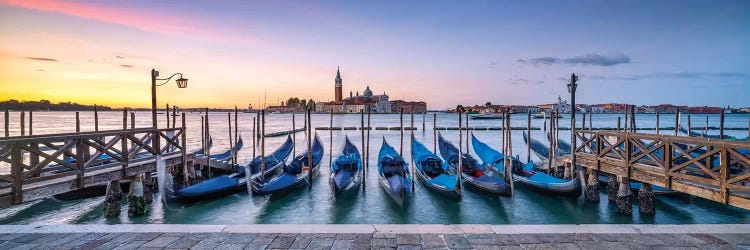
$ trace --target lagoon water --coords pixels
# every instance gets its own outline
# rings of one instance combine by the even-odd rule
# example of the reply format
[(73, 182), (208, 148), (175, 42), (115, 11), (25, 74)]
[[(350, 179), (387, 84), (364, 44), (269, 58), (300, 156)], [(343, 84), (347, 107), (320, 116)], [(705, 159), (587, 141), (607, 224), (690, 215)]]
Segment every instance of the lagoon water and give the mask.
[[(330, 145), (331, 134), (326, 130), (316, 130), (326, 150), (321, 166), (321, 173), (310, 188), (302, 188), (293, 193), (259, 197), (243, 192), (217, 199), (188, 204), (153, 202), (146, 217), (132, 218), (127, 217), (127, 201), (122, 202), (123, 215), (116, 218), (103, 218), (103, 197), (66, 201), (47, 198), (0, 210), (0, 224), (48, 224), (53, 223), (90, 224), (146, 223), (250, 224), (255, 223), (426, 223), (449, 224), (463, 223), (486, 224), (559, 224), (622, 223), (686, 224), (699, 223), (750, 223), (750, 211), (732, 207), (696, 197), (656, 197), (656, 216), (640, 216), (637, 211), (638, 201), (634, 200), (634, 214), (630, 216), (618, 215), (615, 203), (609, 203), (604, 192), (600, 193), (601, 201), (597, 204), (586, 203), (581, 197), (562, 197), (540, 193), (518, 186), (513, 197), (495, 197), (466, 190), (462, 201), (448, 200), (417, 183), (415, 193), (409, 198), (404, 208), (399, 207), (390, 200), (377, 183), (377, 154), (384, 139), (398, 150), (400, 142), (400, 131), (372, 130), (370, 136), (370, 168), (366, 178), (365, 189), (353, 195), (333, 200), (328, 186), (330, 146), (335, 157), (341, 149), (346, 135), (361, 149), (360, 130), (333, 131), (333, 145)], [(75, 132), (75, 116), (73, 112), (34, 112), (34, 134)], [(222, 152), (228, 148), (228, 126), (226, 113), (210, 113), (210, 128), (214, 143), (212, 152)], [(245, 147), (239, 153), (240, 163), (246, 163), (252, 158), (253, 150), (251, 142), (254, 114), (239, 114), (239, 132), (245, 139)], [(414, 115), (414, 137), (431, 149), (433, 144), (432, 113), (426, 116), (426, 131), (422, 129), (423, 115)], [(188, 147), (191, 151), (200, 147), (200, 113), (187, 113)], [(291, 114), (271, 114), (266, 117), (266, 133), (292, 129)], [(122, 128), (122, 112), (100, 112), (100, 130)], [(399, 114), (372, 114), (371, 127), (399, 127)], [(359, 127), (360, 114), (334, 115), (333, 127)], [(473, 131), (477, 138), (499, 149), (501, 142), (501, 131)], [(617, 114), (594, 114), (593, 127), (616, 127)], [(731, 114), (726, 117), (725, 127), (747, 127), (749, 116), (745, 114)], [(523, 131), (513, 131), (513, 152), (525, 160), (526, 148), (522, 138)], [(705, 119), (709, 116), (709, 126), (719, 127), (719, 115), (692, 115), (692, 127), (705, 126)], [(457, 127), (457, 114), (437, 113), (437, 127)], [(637, 127), (655, 127), (655, 116), (650, 114), (636, 114)], [(93, 112), (81, 112), (82, 131), (93, 131)], [(151, 123), (149, 112), (136, 112), (136, 127), (149, 127)], [(480, 127), (500, 127), (500, 120), (470, 120), (468, 125)], [(314, 114), (312, 118), (313, 127), (329, 126), (329, 114)], [(285, 136), (266, 139), (266, 152), (270, 152), (282, 143)], [(19, 135), (20, 131), (17, 112), (11, 112), (11, 135)], [(404, 131), (403, 151), (405, 160), (410, 161), (409, 142), (410, 131)], [(515, 127), (526, 127), (526, 114), (513, 115), (511, 123)], [(674, 115), (661, 115), (661, 127), (674, 127)], [(725, 133), (742, 139), (748, 135), (747, 130), (729, 130)], [(458, 140), (458, 132), (454, 131), (439, 131), (455, 144)], [(296, 152), (304, 151), (304, 133), (297, 133), (296, 141), (301, 145)], [(531, 137), (547, 143), (542, 131), (534, 130)], [(564, 130), (559, 132), (561, 140), (570, 141), (570, 132)], [(159, 114), (160, 127), (166, 127), (166, 114)], [(562, 127), (570, 127), (569, 115), (560, 121)], [(543, 127), (543, 120), (537, 119), (531, 121), (533, 127)], [(297, 127), (302, 127), (303, 115), (296, 115)], [(404, 125), (409, 126), (410, 115), (404, 114)], [(9, 172), (8, 166), (0, 166), (0, 174)], [(666, 131), (660, 133), (673, 134), (674, 130)], [(688, 124), (684, 114), (682, 124)], [(656, 131), (641, 131), (652, 134)], [(580, 115), (577, 122), (580, 127)], [(708, 131), (715, 134), (719, 131)]]

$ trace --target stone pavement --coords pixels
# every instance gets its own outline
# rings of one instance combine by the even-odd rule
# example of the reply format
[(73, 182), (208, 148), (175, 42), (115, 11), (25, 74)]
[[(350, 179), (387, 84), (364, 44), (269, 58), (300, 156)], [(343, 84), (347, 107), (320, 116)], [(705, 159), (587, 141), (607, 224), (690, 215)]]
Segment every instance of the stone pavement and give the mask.
[[(473, 227), (442, 225), (380, 225), (384, 229), (367, 233), (355, 232), (348, 233), (332, 232), (337, 225), (273, 225), (244, 225), (231, 230), (227, 227), (194, 225), (174, 225), (150, 227), (154, 230), (130, 230), (144, 225), (133, 225), (129, 228), (116, 225), (64, 226), (34, 226), (0, 226), (0, 249), (750, 249), (750, 231), (736, 232), (748, 228), (731, 225), (694, 225), (644, 229), (647, 233), (630, 232), (622, 233), (620, 227), (629, 227), (622, 225), (591, 226), (602, 229), (600, 233), (559, 233), (560, 229), (542, 229), (536, 234), (512, 229), (525, 226), (502, 226), (510, 233), (488, 232), (486, 227), (474, 227), (479, 233), (463, 232)], [(305, 231), (304, 227), (311, 227), (321, 233), (278, 233), (284, 226), (289, 231)], [(694, 226), (725, 228), (713, 233), (699, 233), (707, 229), (691, 228)], [(664, 229), (677, 230), (669, 233), (652, 233)], [(572, 225), (567, 227), (579, 230), (587, 226)], [(410, 229), (410, 233), (390, 233), (394, 231)], [(236, 232), (243, 228), (252, 233)], [(542, 224), (529, 228), (546, 228)], [(356, 232), (358, 227), (352, 227)]]

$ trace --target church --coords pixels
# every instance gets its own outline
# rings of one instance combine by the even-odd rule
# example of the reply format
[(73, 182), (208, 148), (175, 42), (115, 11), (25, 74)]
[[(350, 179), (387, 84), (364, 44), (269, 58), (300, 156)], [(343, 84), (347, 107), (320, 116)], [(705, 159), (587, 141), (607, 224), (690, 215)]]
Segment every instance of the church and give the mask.
[(330, 102), (318, 102), (316, 105), (315, 110), (319, 112), (350, 113), (358, 113), (361, 111), (376, 113), (391, 113), (391, 104), (388, 96), (385, 92), (381, 95), (374, 95), (369, 86), (366, 87), (361, 96), (358, 90), (355, 95), (351, 90), (349, 93), (349, 97), (343, 99), (343, 80), (341, 76), (340, 69), (337, 68), (336, 76), (334, 80), (334, 101)]

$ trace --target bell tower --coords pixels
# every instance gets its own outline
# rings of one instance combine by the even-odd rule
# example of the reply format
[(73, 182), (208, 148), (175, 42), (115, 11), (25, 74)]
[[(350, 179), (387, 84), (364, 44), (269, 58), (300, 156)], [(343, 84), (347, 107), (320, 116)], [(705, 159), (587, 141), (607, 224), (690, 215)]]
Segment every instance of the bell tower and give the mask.
[(335, 104), (341, 104), (342, 102), (342, 79), (340, 75), (339, 67), (337, 67), (337, 71), (335, 81), (335, 98), (334, 100)]

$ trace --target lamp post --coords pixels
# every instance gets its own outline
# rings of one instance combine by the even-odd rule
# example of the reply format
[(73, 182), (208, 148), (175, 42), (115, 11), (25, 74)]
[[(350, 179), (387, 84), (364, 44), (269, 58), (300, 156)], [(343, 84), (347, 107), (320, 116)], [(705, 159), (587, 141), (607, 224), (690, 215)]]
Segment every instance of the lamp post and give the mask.
[[(160, 76), (159, 75), (159, 71), (152, 69), (151, 74), (151, 83), (152, 115), (152, 123), (153, 128), (157, 128), (157, 117), (156, 94), (156, 87), (161, 86), (166, 84), (175, 76), (179, 75), (179, 78), (175, 80), (179, 88), (186, 88), (187, 86), (188, 79), (183, 77), (182, 73), (176, 73), (167, 78), (160, 79), (156, 77)], [(157, 84), (157, 81), (165, 81), (160, 84)]]
[(576, 109), (575, 98), (575, 94), (577, 86), (576, 82), (578, 81), (578, 77), (574, 74), (571, 74), (570, 82), (571, 83), (567, 84), (568, 90), (571, 95), (571, 171), (578, 171), (580, 177), (582, 174), (576, 165), (576, 156), (575, 152), (576, 148), (575, 125), (575, 117)]

